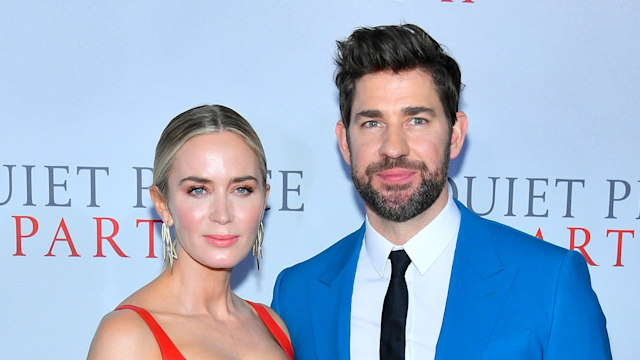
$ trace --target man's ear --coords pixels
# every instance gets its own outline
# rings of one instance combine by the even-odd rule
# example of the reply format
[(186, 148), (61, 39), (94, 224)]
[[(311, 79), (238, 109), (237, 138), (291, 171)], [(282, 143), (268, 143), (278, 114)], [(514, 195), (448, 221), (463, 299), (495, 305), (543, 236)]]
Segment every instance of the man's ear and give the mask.
[(347, 130), (342, 120), (338, 120), (336, 124), (335, 132), (337, 137), (339, 148), (344, 160), (347, 164), (351, 165), (350, 157), (350, 153), (347, 135), (348, 137)]
[(173, 226), (173, 220), (172, 216), (168, 207), (168, 203), (165, 198), (156, 185), (154, 185), (149, 188), (150, 195), (156, 211), (164, 223), (169, 226)]
[(458, 111), (456, 114), (456, 121), (452, 128), (450, 150), (450, 159), (454, 159), (460, 154), (465, 138), (468, 126), (468, 120), (466, 114), (462, 111)]

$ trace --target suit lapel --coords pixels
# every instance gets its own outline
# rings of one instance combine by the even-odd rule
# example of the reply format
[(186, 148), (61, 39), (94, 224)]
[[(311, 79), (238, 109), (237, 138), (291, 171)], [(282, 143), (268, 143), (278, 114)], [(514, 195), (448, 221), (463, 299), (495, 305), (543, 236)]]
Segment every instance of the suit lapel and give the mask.
[(461, 223), (454, 258), (448, 294), (443, 322), (436, 350), (436, 359), (448, 359), (452, 358), (471, 359), (482, 353), (489, 339), (517, 270), (504, 268), (497, 254), (489, 231), (484, 220), (472, 213), (456, 201), (461, 211)]
[(361, 228), (344, 239), (340, 244), (340, 248), (335, 250), (333, 259), (327, 263), (326, 267), (317, 280), (309, 283), (309, 290), (312, 313), (312, 323), (314, 342), (319, 345), (316, 349), (318, 359), (350, 359), (350, 334), (351, 302), (356, 268), (365, 228), (364, 223)]

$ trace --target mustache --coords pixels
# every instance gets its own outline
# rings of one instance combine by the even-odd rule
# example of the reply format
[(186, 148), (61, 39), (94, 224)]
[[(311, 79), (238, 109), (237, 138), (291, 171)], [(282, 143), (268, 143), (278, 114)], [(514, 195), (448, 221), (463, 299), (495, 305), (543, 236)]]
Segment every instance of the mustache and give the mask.
[(388, 158), (386, 157), (381, 160), (377, 162), (370, 164), (365, 170), (365, 175), (369, 177), (373, 176), (374, 174), (388, 169), (395, 168), (403, 168), (415, 170), (423, 173), (427, 172), (427, 167), (425, 163), (421, 161), (411, 161), (404, 157), (398, 158)]

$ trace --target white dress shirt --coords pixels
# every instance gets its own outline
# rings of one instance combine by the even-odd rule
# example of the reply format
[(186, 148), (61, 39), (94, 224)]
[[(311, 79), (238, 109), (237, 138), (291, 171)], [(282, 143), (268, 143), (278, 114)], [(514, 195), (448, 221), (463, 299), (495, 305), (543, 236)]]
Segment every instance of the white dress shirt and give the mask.
[(460, 222), (460, 211), (454, 202), (449, 191), (449, 198), (445, 207), (435, 219), (402, 246), (395, 246), (376, 231), (366, 218), (365, 238), (360, 253), (355, 276), (351, 308), (351, 326), (350, 349), (351, 359), (358, 360), (379, 359), (380, 331), (381, 317), (384, 299), (390, 281), (391, 269), (389, 255), (392, 250), (404, 249), (412, 261), (405, 275), (409, 297), (406, 330), (406, 342), (405, 359), (433, 359), (442, 323)]

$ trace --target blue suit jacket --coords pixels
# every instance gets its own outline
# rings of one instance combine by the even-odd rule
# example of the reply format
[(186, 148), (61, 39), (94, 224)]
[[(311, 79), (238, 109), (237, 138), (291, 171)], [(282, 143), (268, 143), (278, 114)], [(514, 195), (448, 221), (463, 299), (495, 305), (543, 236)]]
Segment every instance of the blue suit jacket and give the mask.
[[(444, 317), (436, 349), (436, 359), (611, 359), (605, 318), (591, 286), (587, 265), (579, 253), (561, 248), (498, 223), (481, 218), (456, 201), (461, 211), (461, 223), (454, 258)], [(313, 258), (280, 272), (275, 285), (272, 306), (281, 316), (288, 326), (297, 360), (316, 359), (350, 359), (350, 323), (351, 301), (356, 267), (364, 233), (364, 226)]]

